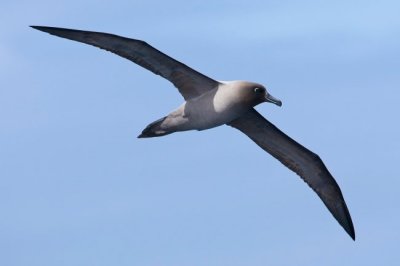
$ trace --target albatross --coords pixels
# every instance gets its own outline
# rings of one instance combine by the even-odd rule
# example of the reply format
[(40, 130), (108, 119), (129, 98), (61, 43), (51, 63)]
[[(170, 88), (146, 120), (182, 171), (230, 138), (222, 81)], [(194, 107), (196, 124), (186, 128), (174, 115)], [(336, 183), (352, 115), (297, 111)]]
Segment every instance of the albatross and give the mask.
[(214, 80), (165, 54), (143, 41), (106, 33), (42, 26), (30, 26), (33, 28), (60, 37), (88, 44), (111, 52), (125, 58), (170, 81), (178, 90), (184, 98), (184, 103), (164, 117), (149, 124), (137, 138), (145, 138), (157, 137), (181, 131), (194, 130), (203, 130), (223, 125), (228, 125), (246, 134), (249, 138), (291, 170), (300, 176), (317, 194), (333, 216), (354, 241), (355, 233), (351, 217), (339, 186), (318, 155), (309, 150), (288, 136), (257, 112), (253, 107), (264, 102), (268, 102), (281, 106), (282, 102), (270, 94), (263, 85), (257, 83), (245, 81), (235, 81), (225, 82)]

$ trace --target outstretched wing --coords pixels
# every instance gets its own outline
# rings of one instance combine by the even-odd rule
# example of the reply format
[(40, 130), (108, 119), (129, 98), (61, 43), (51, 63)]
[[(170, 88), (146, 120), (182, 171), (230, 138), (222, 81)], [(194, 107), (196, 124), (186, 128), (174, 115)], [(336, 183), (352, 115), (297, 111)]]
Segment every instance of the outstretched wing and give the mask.
[(172, 82), (186, 100), (196, 97), (218, 86), (218, 82), (198, 72), (193, 69), (161, 52), (143, 41), (139, 40), (131, 39), (111, 34), (98, 32), (85, 31), (52, 27), (34, 26), (30, 27), (61, 37), (91, 45), (104, 49), (127, 59), (149, 70), (156, 74), (161, 76)]
[(263, 149), (300, 176), (318, 195), (334, 217), (350, 236), (355, 240), (355, 233), (351, 217), (340, 189), (338, 185), (318, 155), (307, 149), (289, 137), (267, 120), (255, 110), (253, 109), (245, 115), (229, 123), (229, 125), (241, 131), (245, 134)]

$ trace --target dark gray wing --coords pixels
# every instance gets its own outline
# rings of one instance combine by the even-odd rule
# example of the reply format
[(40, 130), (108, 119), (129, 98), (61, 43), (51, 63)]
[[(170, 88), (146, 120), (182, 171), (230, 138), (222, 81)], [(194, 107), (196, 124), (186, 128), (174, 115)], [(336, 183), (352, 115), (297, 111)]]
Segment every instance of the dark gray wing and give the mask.
[(218, 82), (198, 72), (163, 53), (143, 41), (139, 40), (131, 39), (111, 34), (106, 33), (85, 31), (52, 27), (32, 26), (30, 27), (61, 37), (91, 45), (104, 49), (127, 59), (149, 70), (156, 74), (161, 76), (172, 82), (186, 100), (196, 97), (218, 86)]
[(334, 217), (350, 236), (355, 240), (355, 234), (352, 220), (340, 189), (338, 185), (318, 155), (307, 149), (289, 137), (268, 121), (260, 114), (253, 109), (245, 115), (229, 123), (229, 125), (241, 131), (250, 138), (263, 149), (300, 176), (318, 195)]

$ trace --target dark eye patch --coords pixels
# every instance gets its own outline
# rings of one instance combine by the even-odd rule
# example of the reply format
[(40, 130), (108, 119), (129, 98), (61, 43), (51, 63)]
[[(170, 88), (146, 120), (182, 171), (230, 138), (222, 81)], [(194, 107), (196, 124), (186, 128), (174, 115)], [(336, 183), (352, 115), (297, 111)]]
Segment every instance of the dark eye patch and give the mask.
[(254, 87), (254, 92), (257, 93), (264, 93), (265, 91), (265, 89), (263, 88), (256, 87), (255, 89)]

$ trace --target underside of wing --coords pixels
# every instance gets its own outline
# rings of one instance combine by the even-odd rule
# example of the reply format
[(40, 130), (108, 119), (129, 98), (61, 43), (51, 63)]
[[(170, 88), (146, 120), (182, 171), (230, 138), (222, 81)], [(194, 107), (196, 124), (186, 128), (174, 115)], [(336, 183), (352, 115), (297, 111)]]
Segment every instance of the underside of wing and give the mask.
[(111, 34), (98, 32), (85, 31), (52, 27), (32, 26), (32, 28), (52, 34), (61, 37), (95, 46), (109, 51), (127, 59), (149, 70), (156, 74), (161, 76), (172, 82), (186, 100), (197, 97), (205, 92), (217, 87), (219, 83), (172, 58), (156, 49), (145, 42), (140, 40), (131, 39)]
[(300, 176), (318, 195), (334, 217), (350, 236), (355, 240), (355, 233), (351, 217), (340, 189), (338, 185), (322, 161), (319, 156), (304, 147), (289, 137), (267, 120), (255, 110), (253, 109), (245, 115), (229, 123), (229, 125), (241, 131), (245, 134), (263, 149)]

